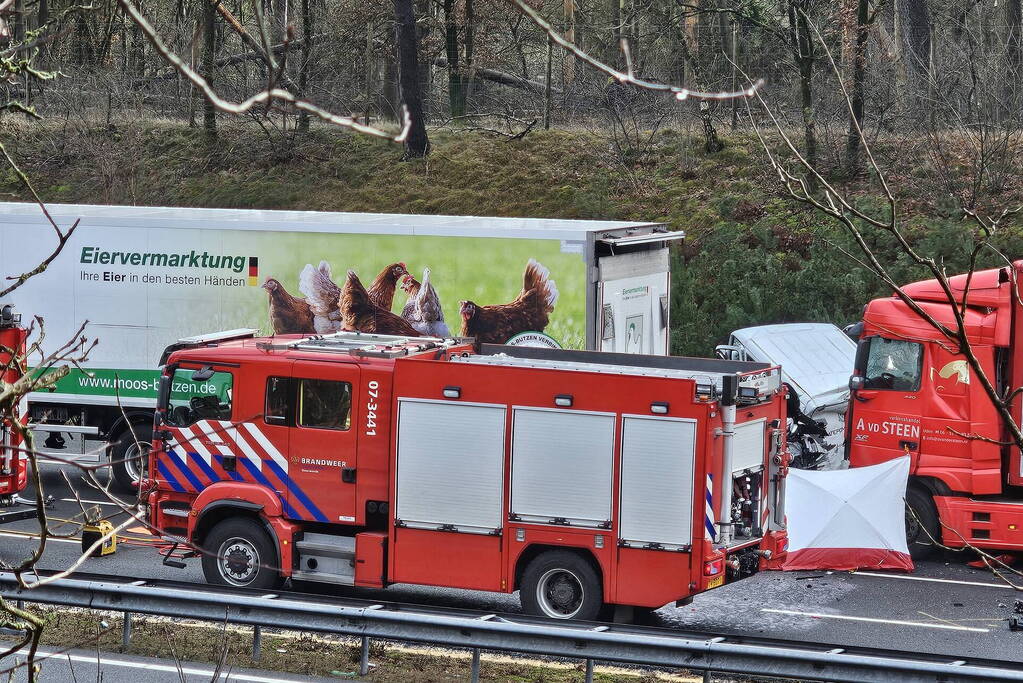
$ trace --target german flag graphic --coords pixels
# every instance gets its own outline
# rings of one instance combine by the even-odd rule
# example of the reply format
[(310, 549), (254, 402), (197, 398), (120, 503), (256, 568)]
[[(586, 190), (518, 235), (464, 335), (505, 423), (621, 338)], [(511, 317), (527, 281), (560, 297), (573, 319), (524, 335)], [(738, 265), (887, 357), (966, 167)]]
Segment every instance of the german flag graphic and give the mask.
[(248, 286), (258, 286), (258, 257), (249, 257), (248, 261), (249, 265), (248, 274)]

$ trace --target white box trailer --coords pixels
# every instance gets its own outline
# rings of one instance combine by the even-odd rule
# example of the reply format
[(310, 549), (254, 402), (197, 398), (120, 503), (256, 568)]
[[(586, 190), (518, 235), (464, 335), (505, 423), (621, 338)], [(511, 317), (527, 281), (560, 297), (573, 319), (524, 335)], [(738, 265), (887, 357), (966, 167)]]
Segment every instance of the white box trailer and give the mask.
[[(278, 332), (269, 312), (268, 278), (278, 281), (285, 291), (308, 302), (328, 270), (340, 286), (351, 269), (367, 287), (390, 265), (399, 263), (420, 283), (427, 268), (449, 332), (460, 335), (465, 301), (481, 307), (512, 303), (520, 295), (528, 262), (552, 285), (544, 290), (551, 309), (543, 324), (524, 322), (494, 331), (503, 343), (663, 355), (668, 353), (670, 272), (669, 243), (684, 237), (657, 223), (609, 221), (86, 205), (48, 205), (51, 215), (65, 229), (78, 219), (81, 223), (62, 254), (44, 272), (14, 293), (9, 301), (25, 315), (42, 317), (49, 341), (65, 341), (87, 320), (86, 333), (99, 341), (83, 371), (74, 371), (57, 383), (52, 392), (28, 397), (32, 420), (61, 427), (47, 431), (46, 447), (56, 453), (91, 459), (108, 442), (118, 460), (134, 445), (127, 425), (138, 424), (146, 437), (155, 401), (161, 353), (176, 340), (217, 330), (251, 328), (266, 333)], [(5, 275), (18, 274), (47, 256), (55, 245), (53, 232), (36, 204), (0, 202), (0, 267)], [(393, 300), (393, 312), (401, 316), (407, 298), (399, 289)], [(114, 470), (125, 485), (133, 474), (131, 466)], [(316, 319), (316, 325), (338, 322), (329, 316)], [(316, 301), (337, 300), (336, 292)]]

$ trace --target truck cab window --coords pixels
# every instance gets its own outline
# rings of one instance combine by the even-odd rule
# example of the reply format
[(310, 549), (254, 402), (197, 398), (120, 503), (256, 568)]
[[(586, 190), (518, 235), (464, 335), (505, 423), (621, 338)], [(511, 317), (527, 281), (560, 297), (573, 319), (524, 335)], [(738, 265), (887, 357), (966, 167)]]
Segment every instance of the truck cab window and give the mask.
[(919, 391), (922, 372), (923, 347), (920, 343), (891, 339), (875, 336), (866, 341), (869, 345), (866, 360), (866, 367), (862, 369), (864, 377), (864, 388), (880, 390)]
[(314, 379), (300, 379), (299, 395), (298, 426), (327, 429), (346, 430), (350, 428), (351, 399), (351, 384), (346, 382)]
[(176, 427), (186, 427), (202, 420), (231, 420), (233, 376), (230, 372), (216, 371), (210, 379), (203, 381), (193, 380), (194, 368), (177, 369), (173, 376), (167, 411), (166, 424)]
[(288, 423), (293, 401), (292, 379), (285, 377), (267, 377), (264, 417), (264, 421), (269, 424), (284, 425)]

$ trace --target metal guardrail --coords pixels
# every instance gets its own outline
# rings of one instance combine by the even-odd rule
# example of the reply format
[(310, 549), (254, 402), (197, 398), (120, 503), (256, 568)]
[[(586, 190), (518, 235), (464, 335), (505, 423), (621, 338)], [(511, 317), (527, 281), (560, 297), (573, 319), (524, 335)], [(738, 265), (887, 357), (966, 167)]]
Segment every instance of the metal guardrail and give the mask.
[(792, 679), (860, 683), (888, 682), (1023, 681), (1023, 670), (1018, 663), (970, 660), (887, 651), (834, 647), (759, 638), (746, 642), (742, 638), (681, 632), (670, 629), (550, 621), (518, 616), (448, 614), (438, 608), (313, 597), (144, 580), (124, 581), (64, 579), (29, 590), (20, 587), (11, 573), (0, 573), (0, 594), (11, 600), (121, 612), (125, 613), (125, 639), (130, 638), (131, 614), (147, 614), (254, 626), (254, 646), (258, 647), (261, 627), (350, 635), (362, 638), (363, 672), (368, 670), (369, 640), (412, 641), (473, 650), (473, 680), (478, 678), (480, 649), (586, 660), (587, 680), (592, 678), (593, 661)]

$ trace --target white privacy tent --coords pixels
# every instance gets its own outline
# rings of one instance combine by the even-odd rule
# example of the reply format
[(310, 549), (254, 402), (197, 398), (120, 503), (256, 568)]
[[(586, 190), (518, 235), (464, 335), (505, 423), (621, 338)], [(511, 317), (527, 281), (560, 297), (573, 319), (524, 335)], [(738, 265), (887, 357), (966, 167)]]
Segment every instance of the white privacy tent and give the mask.
[(838, 570), (873, 569), (892, 569), (910, 571), (914, 568), (906, 542), (904, 500), (911, 458), (905, 456), (877, 465), (846, 470), (824, 471), (790, 470), (787, 478), (786, 509), (789, 546), (782, 570), (834, 569)]

